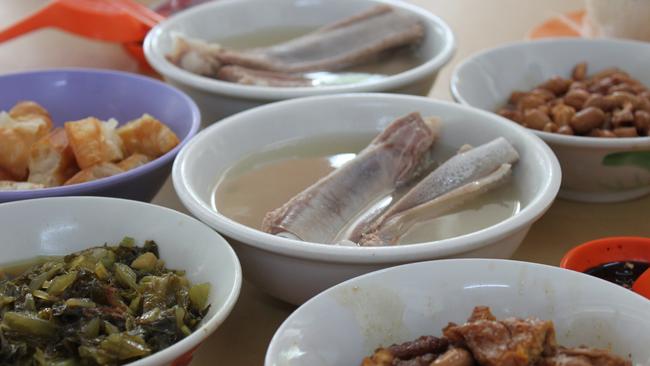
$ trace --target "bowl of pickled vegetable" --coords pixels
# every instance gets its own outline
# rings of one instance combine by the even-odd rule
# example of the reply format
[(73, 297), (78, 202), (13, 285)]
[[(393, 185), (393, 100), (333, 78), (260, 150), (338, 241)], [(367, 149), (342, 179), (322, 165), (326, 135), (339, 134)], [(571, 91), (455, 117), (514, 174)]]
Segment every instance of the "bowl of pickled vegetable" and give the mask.
[(224, 239), (205, 225), (183, 214), (162, 207), (128, 200), (94, 197), (66, 197), (21, 201), (1, 205), (0, 244), (4, 248), (0, 262), (0, 365), (185, 365), (191, 361), (192, 353), (226, 318), (235, 304), (241, 285), (241, 270), (236, 256)]

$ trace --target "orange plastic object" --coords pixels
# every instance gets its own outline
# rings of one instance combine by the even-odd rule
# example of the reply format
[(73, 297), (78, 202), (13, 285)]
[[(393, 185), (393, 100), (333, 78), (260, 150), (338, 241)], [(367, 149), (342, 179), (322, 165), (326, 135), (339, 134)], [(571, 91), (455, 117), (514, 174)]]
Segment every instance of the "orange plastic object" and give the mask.
[(649, 299), (650, 299), (650, 269), (648, 269), (635, 281), (633, 285), (632, 290), (641, 295)]
[(557, 37), (582, 37), (578, 29), (582, 26), (586, 13), (584, 9), (572, 12), (559, 16), (553, 17), (533, 28), (528, 35), (528, 39), (535, 39)]
[(131, 0), (53, 0), (48, 5), (4, 30), (0, 31), (0, 43), (38, 29), (48, 27), (55, 27), (71, 33), (99, 40), (120, 43), (124, 43), (131, 54), (143, 65), (148, 65), (142, 54), (141, 44), (147, 33), (154, 25), (163, 20), (163, 16), (138, 3)]
[[(613, 262), (628, 261), (633, 261), (650, 262), (650, 238), (638, 237), (610, 237), (584, 243), (570, 250), (561, 260), (560, 267), (577, 271), (582, 272), (600, 265)], [(639, 284), (643, 291), (639, 293), (650, 300), (650, 285), (647, 281), (643, 284)], [(643, 276), (648, 275), (645, 272)]]

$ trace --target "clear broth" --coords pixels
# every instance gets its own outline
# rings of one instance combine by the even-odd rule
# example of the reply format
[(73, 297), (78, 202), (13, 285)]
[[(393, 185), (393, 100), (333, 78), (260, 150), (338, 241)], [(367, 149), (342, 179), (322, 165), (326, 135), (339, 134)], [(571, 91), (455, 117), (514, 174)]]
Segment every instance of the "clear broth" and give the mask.
[[(212, 195), (212, 204), (214, 209), (228, 218), (254, 229), (260, 229), (263, 218), (266, 213), (281, 206), (294, 196), (324, 176), (351, 159), (368, 144), (373, 136), (355, 135), (333, 135), (278, 144), (243, 159), (225, 173), (217, 183)], [(511, 182), (463, 205), (450, 214), (416, 224), (408, 233), (401, 238), (400, 244), (407, 244), (445, 239), (466, 234), (486, 228), (511, 217), (519, 211), (521, 205), (516, 185)], [(452, 155), (458, 148), (439, 146), (441, 162)]]
[[(402, 48), (382, 57), (375, 61), (345, 69), (339, 72), (329, 72), (325, 71), (306, 73), (306, 77), (313, 80), (314, 85), (331, 85), (346, 84), (380, 79), (406, 71), (422, 64), (423, 60), (417, 49), (409, 48)], [(315, 28), (305, 27), (277, 27), (240, 35), (217, 39), (215, 42), (232, 49), (242, 50), (260, 47), (266, 47), (293, 39), (315, 30)]]

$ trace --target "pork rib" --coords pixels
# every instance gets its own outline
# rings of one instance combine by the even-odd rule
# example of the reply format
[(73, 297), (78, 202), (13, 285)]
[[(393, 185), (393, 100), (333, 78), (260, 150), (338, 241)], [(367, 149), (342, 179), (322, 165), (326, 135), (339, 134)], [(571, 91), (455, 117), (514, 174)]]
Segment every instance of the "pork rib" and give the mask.
[(234, 65), (227, 65), (219, 69), (217, 73), (217, 78), (221, 80), (247, 85), (283, 87), (298, 87), (313, 86), (313, 81), (300, 75), (294, 75), (280, 72), (256, 70)]
[(393, 122), (352, 160), (323, 178), (294, 197), (281, 207), (268, 213), (265, 217), (262, 226), (262, 230), (272, 234), (287, 235), (301, 240), (319, 243), (333, 243), (340, 232), (358, 214), (375, 202), (410, 180), (417, 171), (421, 161), (433, 144), (439, 128), (437, 119), (423, 119), (419, 113), (411, 113)]
[(271, 46), (240, 51), (223, 48), (219, 45), (176, 37), (174, 49), (167, 59), (183, 68), (203, 75), (216, 76), (218, 67), (222, 65), (237, 65), (249, 69), (290, 73), (300, 73), (314, 71), (332, 71), (374, 60), (384, 52), (400, 47), (416, 44), (424, 37), (425, 29), (418, 17), (386, 5), (379, 5), (362, 13), (324, 27), (297, 38)]
[[(461, 152), (448, 160), (423, 179), (397, 202), (391, 206), (378, 218), (366, 228), (351, 230), (356, 233), (364, 232), (358, 241), (360, 245), (372, 246), (394, 244), (416, 223), (431, 219), (446, 214), (463, 203), (505, 183), (511, 174), (511, 164), (515, 163), (519, 157), (517, 152), (505, 138), (501, 137), (478, 147), (469, 149), (464, 147)], [(354, 242), (358, 238), (349, 238)]]
[(325, 27), (303, 36), (289, 41), (268, 47), (239, 51), (224, 50), (219, 57), (223, 63), (243, 66), (254, 69), (295, 73), (322, 70), (336, 70), (369, 61), (384, 51), (418, 42), (424, 36), (424, 29), (419, 19), (415, 16), (395, 9), (386, 5), (380, 5), (363, 13)]

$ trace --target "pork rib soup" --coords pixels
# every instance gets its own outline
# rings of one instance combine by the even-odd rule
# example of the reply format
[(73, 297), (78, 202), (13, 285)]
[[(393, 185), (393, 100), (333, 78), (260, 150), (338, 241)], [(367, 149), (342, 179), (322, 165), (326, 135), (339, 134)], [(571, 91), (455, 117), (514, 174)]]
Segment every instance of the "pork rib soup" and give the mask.
[(518, 189), (510, 178), (519, 158), (518, 153), (506, 139), (498, 138), (478, 146), (451, 146), (438, 139), (440, 124), (437, 118), (424, 118), (418, 113), (412, 113), (396, 120), (377, 136), (365, 134), (349, 135), (329, 135), (285, 142), (270, 146), (241, 160), (227, 171), (216, 183), (212, 199), (213, 208), (227, 217), (244, 225), (276, 235), (317, 243), (354, 246), (376, 246), (410, 244), (439, 240), (467, 234), (491, 226), (516, 214), (521, 206)]

